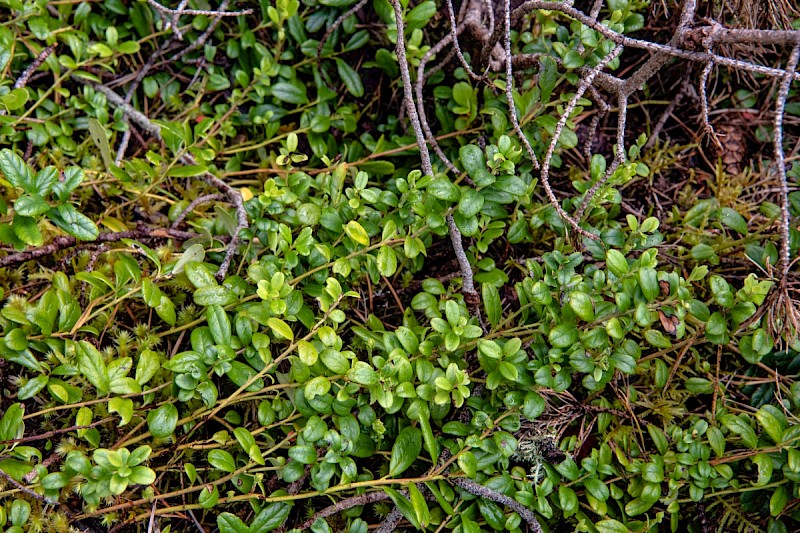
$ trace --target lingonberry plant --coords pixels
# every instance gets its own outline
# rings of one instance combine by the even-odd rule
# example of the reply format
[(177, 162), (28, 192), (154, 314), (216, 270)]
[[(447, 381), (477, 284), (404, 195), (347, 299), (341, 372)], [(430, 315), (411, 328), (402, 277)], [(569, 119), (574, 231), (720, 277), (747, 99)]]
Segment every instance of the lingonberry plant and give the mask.
[[(794, 531), (800, 519), (800, 396), (796, 301), (800, 167), (783, 148), (796, 145), (797, 92), (798, 24), (791, 6), (769, 11), (774, 28), (737, 27), (728, 2), (712, 2), (705, 13), (694, 1), (523, 2), (364, 0), (69, 2), (0, 0), (0, 330), (0, 528), (8, 532), (73, 531), (367, 532), (400, 530), (511, 531)], [(744, 124), (715, 116), (759, 117), (758, 98), (775, 109), (742, 152), (726, 146)], [(771, 52), (737, 60), (727, 55), (729, 43), (772, 45)], [(697, 102), (682, 79), (691, 61), (699, 64)], [(669, 116), (698, 118), (683, 130)]]

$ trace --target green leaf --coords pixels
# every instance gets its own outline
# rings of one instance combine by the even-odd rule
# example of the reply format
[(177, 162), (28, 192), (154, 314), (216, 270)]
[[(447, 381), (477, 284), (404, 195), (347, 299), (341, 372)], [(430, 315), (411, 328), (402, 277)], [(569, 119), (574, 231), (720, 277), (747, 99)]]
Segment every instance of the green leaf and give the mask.
[(416, 513), (410, 501), (400, 493), (393, 489), (386, 486), (383, 490), (389, 495), (392, 501), (405, 518), (409, 521), (414, 528), (418, 530), (422, 529), (422, 525), (418, 522)]
[(28, 102), (28, 93), (26, 89), (21, 87), (10, 91), (10, 92), (0, 97), (0, 104), (5, 110), (10, 112), (23, 107)]
[(570, 293), (570, 300), (569, 302), (570, 306), (577, 316), (588, 322), (593, 320), (595, 315), (594, 314), (593, 304), (590, 296), (584, 292), (577, 291)]
[[(217, 505), (219, 498), (219, 490), (217, 486), (213, 485), (211, 490), (209, 490), (209, 486), (205, 486), (201, 491), (198, 497), (198, 503), (205, 509), (211, 509)], [(224, 530), (218, 517), (218, 527), (220, 527), (220, 531), (224, 531)], [(249, 532), (249, 527), (247, 531)]]
[(215, 449), (208, 452), (208, 461), (211, 466), (228, 473), (233, 473), (236, 469), (236, 464), (231, 454), (225, 450)]
[[(575, 513), (578, 507), (578, 501), (576, 493), (570, 488), (564, 485), (560, 485), (558, 490), (559, 500), (559, 504), (565, 513), (565, 516), (569, 516)], [(627, 527), (625, 532), (627, 533)]]
[(408, 486), (409, 499), (416, 518), (422, 528), (426, 528), (430, 520), (430, 513), (425, 498), (414, 483), (410, 483)]
[(217, 519), (217, 526), (219, 529), (220, 533), (251, 533), (250, 528), (242, 522), (242, 520), (230, 513), (226, 512), (219, 515)]
[(709, 443), (711, 447), (714, 451), (717, 457), (723, 457), (725, 450), (725, 438), (723, 432), (718, 428), (714, 426), (710, 426), (707, 430), (706, 434), (708, 438)]
[(755, 414), (755, 416), (761, 426), (773, 442), (779, 445), (782, 441), (784, 431), (788, 428), (788, 423), (786, 418), (782, 411), (775, 406), (767, 404), (761, 407)]
[(306, 86), (300, 83), (279, 82), (271, 85), (272, 95), (284, 102), (292, 104), (304, 104), (308, 103), (308, 98), (306, 94)]
[(639, 284), (643, 294), (648, 301), (654, 300), (658, 295), (660, 291), (660, 287), (658, 283), (657, 272), (652, 268), (641, 268), (638, 273)]
[(459, 157), (463, 166), (472, 179), (481, 172), (487, 171), (486, 165), (483, 152), (478, 146), (471, 144), (463, 145), (459, 150)]
[(250, 526), (251, 533), (266, 533), (274, 530), (281, 526), (286, 520), (291, 509), (291, 505), (281, 502), (275, 502), (266, 505), (256, 516)]
[(291, 459), (303, 464), (312, 464), (316, 462), (317, 458), (317, 452), (313, 445), (304, 444), (306, 445), (297, 445), (290, 448), (288, 454)]
[(53, 192), (61, 202), (65, 202), (68, 198), (69, 194), (78, 187), (85, 177), (85, 173), (81, 168), (73, 166), (63, 170), (63, 181), (57, 181), (53, 186)]
[(97, 389), (98, 395), (103, 396), (109, 392), (110, 385), (106, 367), (101, 354), (93, 345), (86, 341), (81, 341), (76, 348), (76, 355), (78, 364), (78, 368), (84, 377)]
[(746, 446), (750, 448), (756, 448), (758, 439), (753, 428), (738, 416), (731, 414), (727, 414), (720, 417), (720, 422), (733, 433), (740, 437)]
[(406, 427), (401, 431), (393, 445), (389, 468), (389, 476), (396, 476), (402, 473), (414, 463), (420, 454), (422, 447), (422, 439), (421, 434), (417, 428), (411, 427)]
[(383, 276), (390, 277), (394, 275), (397, 270), (397, 257), (394, 249), (390, 246), (382, 246), (379, 250), (377, 256), (377, 264), (379, 273)]
[(17, 351), (22, 351), (28, 349), (28, 340), (25, 331), (21, 328), (14, 328), (6, 334), (3, 340), (6, 346), (12, 350)]
[(99, 150), (106, 169), (110, 169), (113, 162), (110, 146), (108, 140), (107, 134), (105, 129), (96, 118), (90, 117), (88, 121), (88, 126), (91, 138)]
[(758, 476), (755, 485), (760, 486), (766, 485), (771, 479), (774, 470), (772, 460), (766, 453), (761, 453), (751, 458), (752, 462), (757, 465), (758, 471)]
[(118, 426), (123, 426), (129, 423), (133, 414), (133, 403), (132, 399), (116, 397), (109, 400), (108, 407), (109, 413), (119, 413), (121, 420)]
[[(199, 244), (193, 244), (183, 252), (178, 260), (175, 264), (172, 270), (173, 274), (178, 274), (184, 271), (186, 264), (190, 262), (202, 263), (205, 257), (205, 250), (203, 246)], [(212, 276), (213, 283), (205, 283), (205, 285), (211, 284), (215, 284), (215, 281)], [(200, 268), (205, 272), (207, 272), (204, 268)]]
[(606, 253), (606, 263), (611, 273), (618, 277), (621, 277), (628, 273), (629, 267), (625, 256), (617, 250), (609, 249)]
[(556, 60), (544, 53), (540, 58), (541, 68), (538, 79), (538, 83), (541, 93), (541, 100), (542, 104), (548, 103), (551, 95), (555, 86), (558, 75), (558, 70)]
[(550, 331), (548, 338), (552, 346), (559, 348), (567, 348), (578, 342), (578, 331), (574, 323), (564, 323), (558, 325)]
[(357, 71), (340, 58), (336, 58), (335, 60), (338, 72), (350, 94), (358, 98), (362, 97), (364, 94), (364, 88), (360, 76)]
[(237, 361), (231, 361), (231, 369), (226, 374), (237, 387), (242, 387), (247, 383), (252, 382), (247, 386), (246, 390), (251, 392), (263, 388), (263, 379), (259, 378), (251, 382), (256, 375), (256, 373), (254, 369), (248, 365)]
[(64, 231), (80, 240), (91, 241), (96, 240), (100, 232), (94, 222), (84, 215), (76, 210), (76, 208), (70, 204), (64, 204), (59, 206), (55, 209), (51, 209), (48, 216), (54, 224)]
[(202, 306), (220, 305), (223, 306), (232, 304), (238, 302), (238, 296), (226, 287), (208, 285), (198, 289), (194, 292), (193, 297), (195, 304)]
[(370, 242), (369, 236), (362, 226), (357, 221), (353, 220), (345, 225), (344, 229), (346, 234), (356, 243), (366, 247)]
[(720, 217), (720, 221), (729, 228), (741, 234), (746, 235), (747, 233), (747, 223), (740, 213), (729, 207), (725, 207), (721, 209)]
[(447, 178), (443, 176), (436, 177), (428, 184), (427, 189), (435, 198), (445, 201), (454, 203), (459, 201), (461, 193), (459, 187), (454, 184)]
[(351, 368), (347, 373), (347, 379), (364, 386), (371, 386), (379, 383), (379, 375), (369, 364), (362, 361), (358, 361), (354, 363), (352, 370)]
[(149, 412), (147, 416), (148, 429), (153, 437), (160, 438), (166, 438), (172, 435), (177, 426), (179, 415), (177, 408), (171, 403), (167, 403)]
[(186, 275), (191, 283), (198, 289), (211, 286), (218, 286), (213, 274), (205, 264), (194, 260), (191, 260), (185, 263), (184, 268)]
[(484, 196), (476, 190), (469, 188), (471, 189), (465, 189), (458, 203), (458, 210), (464, 217), (472, 217), (478, 215), (484, 204)]
[(178, 165), (169, 169), (166, 176), (179, 178), (199, 176), (207, 172), (208, 168), (206, 165)]
[(157, 353), (151, 350), (143, 350), (139, 355), (139, 357), (135, 373), (135, 380), (141, 385), (145, 385), (157, 373), (160, 368), (160, 361)]
[(318, 352), (315, 346), (311, 343), (307, 341), (302, 340), (298, 342), (298, 355), (301, 361), (308, 366), (313, 366), (317, 362), (318, 358)]
[(478, 466), (477, 461), (474, 455), (471, 451), (462, 451), (459, 455), (457, 460), (458, 464), (461, 469), (469, 478), (474, 479), (477, 474), (477, 470)]
[(20, 197), (15, 201), (13, 206), (16, 213), (25, 217), (35, 217), (45, 213), (50, 209), (50, 205), (40, 196), (37, 194), (27, 194)]
[(208, 307), (206, 311), (206, 317), (208, 326), (215, 343), (219, 345), (230, 346), (231, 342), (231, 326), (229, 318), (226, 312), (221, 306), (215, 304)]
[(785, 485), (779, 485), (775, 490), (770, 498), (769, 505), (770, 514), (773, 518), (779, 516), (783, 511), (791, 498), (791, 494), (787, 490)]
[(2, 149), (0, 152), (0, 171), (13, 186), (22, 188), (28, 192), (36, 192), (31, 190), (33, 183), (33, 172), (24, 160), (10, 149)]
[(275, 336), (286, 339), (290, 341), (294, 340), (294, 335), (292, 330), (287, 323), (280, 319), (272, 317), (267, 320), (267, 325)]
[(498, 325), (502, 316), (502, 305), (498, 289), (494, 285), (487, 283), (483, 283), (481, 287), (482, 299), (487, 317), (493, 328)]
[(38, 222), (33, 218), (22, 216), (18, 214), (18, 215), (14, 217), (12, 228), (15, 235), (24, 243), (31, 246), (41, 246), (44, 241), (43, 236), (38, 226)]
[(23, 414), (24, 416), (24, 406), (20, 403), (15, 403), (8, 407), (0, 420), (0, 440), (4, 441), (16, 439), (21, 437), (24, 431)]
[(324, 376), (317, 376), (307, 382), (304, 387), (304, 392), (307, 399), (311, 400), (319, 396), (326, 395), (331, 388), (331, 383), (329, 379)]
[(37, 394), (48, 384), (49, 378), (45, 375), (41, 375), (27, 381), (22, 387), (20, 387), (17, 393), (17, 398), (20, 400), (26, 400), (31, 398)]

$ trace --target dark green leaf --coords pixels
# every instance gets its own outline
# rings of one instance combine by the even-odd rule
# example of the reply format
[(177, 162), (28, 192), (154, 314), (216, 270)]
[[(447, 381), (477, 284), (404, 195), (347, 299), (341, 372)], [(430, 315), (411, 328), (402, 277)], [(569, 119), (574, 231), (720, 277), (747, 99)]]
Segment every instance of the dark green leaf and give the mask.
[(396, 476), (403, 472), (415, 462), (420, 454), (422, 447), (422, 438), (419, 430), (413, 427), (406, 427), (399, 434), (393, 446), (392, 451), (389, 469), (389, 476)]

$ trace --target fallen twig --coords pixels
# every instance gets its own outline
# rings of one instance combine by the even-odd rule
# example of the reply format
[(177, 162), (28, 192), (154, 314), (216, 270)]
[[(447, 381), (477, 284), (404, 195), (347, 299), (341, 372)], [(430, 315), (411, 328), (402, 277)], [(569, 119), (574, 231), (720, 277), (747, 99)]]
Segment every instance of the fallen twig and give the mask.
[[(216, 274), (216, 278), (220, 281), (225, 277), (240, 239), (241, 231), (249, 227), (248, 221), (241, 194), (223, 181), (209, 172), (204, 172), (201, 176), (204, 181), (223, 192), (228, 199), (235, 207), (237, 216), (237, 226), (228, 245), (225, 256)], [(127, 103), (117, 94), (109, 88), (102, 85), (84, 80), (79, 80), (105, 95), (110, 103), (119, 108), (140, 127), (158, 139), (162, 140), (160, 126), (154, 123), (145, 115), (137, 110)], [(193, 165), (197, 163), (190, 153), (184, 153), (179, 158), (180, 162), (187, 165)]]
[(781, 82), (776, 101), (773, 133), (774, 151), (774, 161), (778, 175), (781, 192), (781, 208), (782, 218), (780, 231), (781, 235), (781, 255), (779, 261), (781, 276), (784, 281), (788, 274), (790, 263), (790, 238), (791, 216), (789, 209), (789, 190), (786, 173), (785, 157), (783, 146), (783, 123), (785, 106), (792, 80), (800, 58), (800, 44), (796, 44), (791, 53), (786, 68), (786, 74)]
[[(404, 101), (420, 152), (422, 171), (424, 175), (433, 176), (433, 170), (429, 153), (414, 99), (405, 47), (403, 15), (399, 0), (389, 0), (394, 9), (397, 28), (397, 40), (396, 49), (404, 91)], [(462, 289), (468, 304), (472, 308), (476, 299), (479, 303), (479, 297), (474, 287), (472, 270), (463, 248), (462, 237), (451, 215), (447, 215), (447, 221), (451, 240), (462, 275)]]
[[(140, 240), (145, 239), (168, 238), (184, 240), (200, 237), (203, 235), (170, 229), (155, 228), (146, 228), (119, 232), (101, 233), (95, 241), (88, 242), (84, 244), (93, 244), (99, 242), (115, 242), (125, 239), (133, 239)], [(76, 245), (79, 241), (75, 237), (69, 236), (58, 236), (50, 243), (46, 245), (21, 252), (13, 253), (0, 258), (0, 268), (28, 261), (53, 254)]]
[(534, 533), (543, 533), (541, 526), (533, 512), (512, 498), (480, 484), (465, 478), (451, 478), (452, 483), (461, 488), (474, 495), (490, 500), (508, 507), (519, 515), (528, 525)]

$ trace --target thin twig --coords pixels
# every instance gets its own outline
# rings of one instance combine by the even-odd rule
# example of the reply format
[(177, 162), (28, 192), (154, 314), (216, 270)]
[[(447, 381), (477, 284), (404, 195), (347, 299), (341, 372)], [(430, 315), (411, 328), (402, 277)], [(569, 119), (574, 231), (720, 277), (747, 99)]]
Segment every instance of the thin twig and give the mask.
[(396, 506), (386, 517), (382, 523), (376, 528), (374, 533), (391, 533), (395, 531), (398, 524), (402, 518), (402, 514)]
[(451, 481), (457, 486), (472, 494), (483, 498), (506, 506), (518, 514), (528, 525), (534, 533), (543, 533), (542, 528), (533, 512), (512, 498), (471, 480), (464, 478), (451, 478)]
[(320, 40), (317, 49), (317, 53), (316, 57), (317, 61), (317, 67), (319, 70), (321, 63), (321, 56), (323, 48), (331, 34), (342, 25), (345, 20), (365, 6), (368, 0), (360, 0), (356, 4), (336, 19), (333, 24), (330, 25)]
[(13, 89), (25, 88), (31, 76), (46, 60), (54, 51), (56, 47), (55, 43), (43, 49), (37, 56), (28, 66), (19, 77), (14, 84)]
[(58, 501), (51, 499), (39, 494), (27, 487), (23, 485), (12, 477), (2, 470), (0, 470), (0, 476), (9, 483), (22, 492), (32, 497), (49, 505), (61, 505)]
[[(146, 239), (169, 238), (180, 240), (186, 240), (202, 236), (198, 234), (162, 228), (147, 228), (110, 233), (101, 233), (95, 241), (86, 244), (93, 244), (97, 242), (115, 242), (124, 239)], [(0, 258), (0, 268), (50, 255), (78, 244), (78, 240), (71, 236), (61, 236), (56, 238), (50, 243), (40, 247), (21, 252), (13, 253)]]
[(310, 518), (298, 526), (291, 528), (303, 531), (310, 528), (317, 519), (328, 517), (350, 508), (389, 499), (388, 493), (381, 491), (374, 491), (341, 500), (317, 512)]
[(789, 208), (789, 190), (786, 173), (785, 158), (783, 146), (783, 124), (785, 107), (792, 80), (800, 58), (800, 43), (792, 49), (786, 68), (786, 74), (781, 82), (776, 101), (773, 136), (774, 140), (774, 158), (781, 190), (781, 212), (782, 216), (781, 225), (781, 256), (779, 261), (782, 280), (786, 279), (790, 265), (790, 240), (791, 216)]
[(504, 22), (505, 26), (504, 41), (506, 76), (506, 88), (505, 92), (509, 110), (509, 116), (511, 119), (514, 130), (525, 148), (533, 164), (534, 168), (539, 169), (540, 164), (527, 137), (521, 128), (518, 120), (516, 107), (513, 97), (513, 76), (511, 46), (511, 33), (510, 0), (505, 0), (504, 9)]
[[(414, 100), (405, 46), (403, 15), (399, 0), (389, 0), (394, 9), (397, 28), (397, 35), (396, 52), (400, 68), (401, 77), (403, 84), (405, 106), (410, 119), (420, 153), (421, 164), (423, 174), (433, 176), (433, 171), (430, 156), (422, 129)], [(478, 295), (474, 287), (472, 270), (463, 248), (461, 240), (461, 235), (451, 215), (447, 215), (447, 221), (451, 240), (462, 275), (462, 286), (465, 297), (473, 301)]]
[(219, 200), (223, 197), (218, 193), (213, 193), (211, 194), (203, 195), (195, 198), (178, 216), (172, 224), (170, 228), (177, 228), (189, 214), (193, 212), (196, 207), (201, 204), (207, 202)]
[(567, 104), (558, 122), (541, 167), (541, 180), (551, 204), (560, 216), (567, 222), (580, 234), (590, 239), (597, 240), (597, 236), (580, 227), (577, 221), (565, 212), (556, 198), (549, 181), (549, 173), (551, 161), (561, 133), (577, 103), (599, 73), (615, 58), (621, 53), (624, 47), (618, 45), (593, 68), (586, 75), (581, 81), (575, 94)]
[(232, 17), (252, 14), (254, 10), (250, 9), (232, 12), (216, 10), (177, 9), (168, 8), (153, 0), (147, 0), (148, 5), (149, 4), (161, 13), (173, 16), (177, 15), (180, 16), (186, 15), (195, 16), (206, 16), (214, 18), (223, 17)]
[[(223, 192), (228, 199), (235, 207), (237, 216), (237, 226), (228, 244), (225, 256), (216, 274), (216, 278), (220, 281), (224, 279), (240, 240), (241, 231), (249, 227), (248, 221), (241, 194), (219, 178), (208, 172), (204, 172), (201, 176), (204, 181)], [(79, 80), (105, 95), (110, 103), (119, 108), (143, 129), (162, 141), (160, 126), (154, 123), (145, 115), (134, 108), (113, 91), (103, 85), (79, 79)], [(184, 153), (179, 158), (180, 162), (186, 165), (193, 165), (197, 163), (190, 153)], [(427, 164), (430, 168), (430, 160)]]
[(627, 115), (628, 97), (620, 90), (617, 95), (618, 101), (618, 121), (616, 130), (617, 134), (617, 138), (614, 148), (614, 157), (611, 164), (607, 169), (603, 177), (593, 184), (591, 188), (585, 194), (581, 204), (575, 214), (575, 219), (580, 221), (586, 208), (590, 205), (591, 201), (598, 191), (616, 171), (620, 165), (626, 161), (625, 148), (625, 136), (627, 120)]
[[(649, 41), (627, 37), (613, 30), (566, 3), (536, 0), (529, 0), (512, 12), (512, 26), (516, 25), (523, 16), (531, 11), (539, 9), (543, 10), (558, 11), (578, 21), (616, 43), (628, 48), (642, 49), (657, 53), (664, 53), (668, 55), (703, 63), (712, 60), (718, 65), (755, 73), (770, 77), (783, 78), (786, 74), (784, 70), (764, 66), (705, 52), (686, 50), (675, 46), (655, 43)], [(495, 44), (501, 36), (496, 29), (492, 37)], [(795, 72), (791, 79), (800, 80), (800, 72)], [(628, 89), (634, 92), (636, 83), (631, 82)], [(489, 44), (484, 46), (484, 51)]]
[(458, 58), (462, 66), (468, 74), (473, 80), (478, 80), (482, 79), (482, 76), (478, 76), (467, 62), (461, 50), (458, 38), (460, 32), (457, 25), (452, 0), (446, 0), (448, 14), (450, 21), (450, 32), (449, 37), (453, 43), (453, 47)]
[(431, 130), (426, 115), (423, 102), (423, 88), (426, 77), (424, 73), (425, 68), (429, 60), (446, 46), (453, 41), (452, 36), (450, 35), (444, 37), (441, 41), (427, 51), (421, 59), (417, 69), (417, 78), (414, 84), (417, 102), (419, 102), (419, 108), (418, 108), (420, 124), (423, 130), (426, 139), (440, 159), (451, 172), (458, 175), (459, 171), (442, 150)]
[(704, 66), (699, 83), (699, 87), (701, 110), (701, 118), (704, 130), (709, 136), (720, 152), (722, 152), (723, 148), (720, 141), (709, 120), (709, 111), (707, 91), (707, 86), (709, 77), (714, 65), (713, 61), (709, 61)]
[[(193, 42), (179, 51), (167, 60), (169, 63), (179, 60), (189, 53), (205, 45), (206, 42), (216, 29), (222, 19), (216, 16), (210, 23), (204, 32)], [(228, 7), (230, 0), (223, 0), (218, 7), (218, 12), (224, 12)]]

